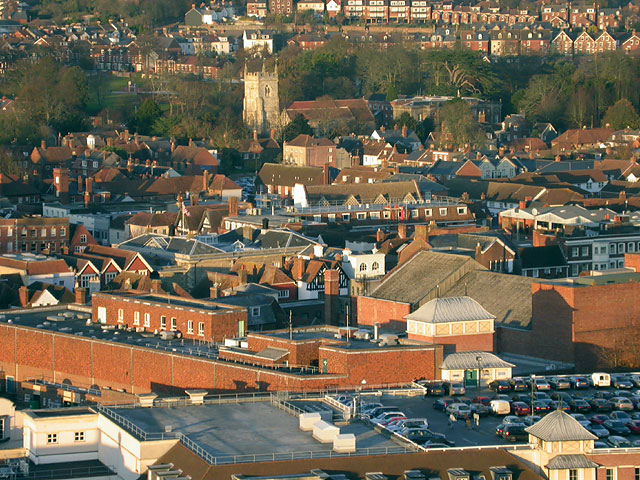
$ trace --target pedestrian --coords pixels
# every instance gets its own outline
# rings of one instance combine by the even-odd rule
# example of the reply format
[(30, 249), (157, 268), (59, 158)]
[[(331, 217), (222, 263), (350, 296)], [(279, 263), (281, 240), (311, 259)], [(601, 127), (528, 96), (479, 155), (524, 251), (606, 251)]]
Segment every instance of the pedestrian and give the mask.
[(465, 424), (468, 431), (471, 427), (471, 420), (468, 415), (465, 419)]
[(452, 412), (449, 416), (448, 425), (449, 425), (449, 429), (453, 429), (454, 425), (457, 420), (454, 414)]
[(479, 412), (474, 412), (473, 417), (475, 428), (477, 431), (479, 428), (480, 417), (478, 413)]

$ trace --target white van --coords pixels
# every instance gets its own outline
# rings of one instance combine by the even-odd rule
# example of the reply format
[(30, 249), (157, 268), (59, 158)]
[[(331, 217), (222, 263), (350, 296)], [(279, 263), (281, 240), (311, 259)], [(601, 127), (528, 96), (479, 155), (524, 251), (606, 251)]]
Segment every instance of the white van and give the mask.
[(506, 400), (493, 399), (495, 400), (491, 400), (490, 405), (491, 410), (494, 415), (508, 415), (511, 411), (510, 403)]
[(606, 388), (611, 386), (611, 378), (609, 374), (605, 373), (597, 372), (592, 374), (592, 383), (594, 387), (601, 388)]

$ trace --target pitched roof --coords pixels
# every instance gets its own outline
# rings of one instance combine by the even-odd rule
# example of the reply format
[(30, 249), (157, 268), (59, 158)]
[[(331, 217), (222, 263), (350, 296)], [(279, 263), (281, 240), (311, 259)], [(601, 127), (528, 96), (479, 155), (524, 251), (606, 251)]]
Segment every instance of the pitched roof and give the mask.
[(561, 248), (557, 245), (548, 245), (546, 246), (522, 248), (519, 252), (522, 269), (539, 268), (547, 268), (568, 265)]
[(306, 167), (285, 165), (269, 163), (265, 163), (260, 170), (259, 175), (260, 180), (266, 185), (283, 186), (292, 186), (298, 183), (309, 186), (316, 185), (321, 185), (323, 182), (323, 169), (319, 167)]
[(562, 470), (586, 468), (597, 468), (599, 465), (591, 460), (583, 454), (570, 454), (568, 455), (558, 455), (551, 459), (546, 468), (550, 470)]
[(315, 147), (320, 146), (335, 147), (335, 143), (330, 140), (326, 138), (315, 138), (312, 136), (304, 134), (300, 134), (289, 142), (285, 142), (287, 146), (302, 147)]
[(515, 365), (501, 359), (497, 356), (491, 353), (482, 351), (470, 351), (466, 352), (452, 353), (446, 356), (440, 368), (448, 370), (477, 369), (479, 365), (483, 368), (504, 368), (515, 367)]
[(551, 442), (593, 440), (599, 439), (583, 427), (575, 418), (561, 410), (556, 410), (539, 421), (526, 429), (528, 433), (544, 441)]
[(388, 202), (399, 202), (404, 200), (407, 195), (411, 195), (417, 200), (422, 198), (421, 194), (415, 181), (409, 181), (405, 182), (389, 182), (358, 184), (345, 184), (323, 185), (307, 186), (307, 195), (310, 202), (314, 202), (320, 200), (325, 199), (329, 201), (346, 201), (349, 197), (353, 196), (362, 203), (373, 203), (382, 195)]
[(461, 321), (467, 321), (495, 319), (495, 316), (486, 311), (480, 304), (473, 299), (467, 296), (458, 297), (438, 298), (429, 301), (414, 312), (404, 317), (405, 319), (418, 321), (428, 323), (445, 323)]

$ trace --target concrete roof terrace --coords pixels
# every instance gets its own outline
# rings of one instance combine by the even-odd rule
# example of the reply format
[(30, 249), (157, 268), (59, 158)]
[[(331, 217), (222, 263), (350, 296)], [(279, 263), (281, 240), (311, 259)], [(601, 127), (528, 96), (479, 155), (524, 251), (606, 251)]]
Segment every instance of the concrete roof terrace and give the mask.
[[(266, 402), (227, 404), (208, 404), (197, 406), (138, 408), (116, 408), (112, 410), (145, 432), (165, 432), (169, 426), (172, 432), (183, 434), (209, 454), (218, 458), (223, 457), (221, 463), (249, 461), (249, 459), (228, 458), (224, 457), (282, 454), (294, 452), (306, 453), (311, 452), (327, 452), (331, 450), (331, 444), (322, 444), (312, 438), (311, 432), (304, 432), (299, 429), (297, 417), (283, 411)], [(357, 449), (376, 448), (398, 448), (398, 445), (363, 423), (354, 423), (341, 427), (341, 433), (353, 433), (356, 437)]]

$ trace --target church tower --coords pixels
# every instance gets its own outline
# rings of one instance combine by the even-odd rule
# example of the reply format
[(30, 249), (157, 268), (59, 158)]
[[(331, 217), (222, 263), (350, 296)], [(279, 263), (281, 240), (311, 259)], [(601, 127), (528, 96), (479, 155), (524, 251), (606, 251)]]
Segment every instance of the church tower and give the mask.
[(251, 129), (255, 130), (259, 133), (266, 134), (273, 128), (278, 128), (280, 116), (280, 112), (278, 86), (278, 72), (276, 63), (273, 71), (268, 72), (263, 62), (261, 70), (255, 72), (248, 69), (245, 64), (244, 80), (243, 122)]

